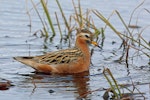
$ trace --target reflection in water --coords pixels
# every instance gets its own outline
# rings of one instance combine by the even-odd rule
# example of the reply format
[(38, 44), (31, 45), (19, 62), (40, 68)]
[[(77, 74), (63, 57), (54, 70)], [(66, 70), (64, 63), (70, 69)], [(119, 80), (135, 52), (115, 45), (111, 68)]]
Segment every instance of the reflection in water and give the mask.
[(75, 75), (73, 75), (73, 82), (76, 88), (77, 88), (77, 93), (79, 94), (79, 98), (80, 97), (86, 98), (87, 96), (88, 95), (83, 95), (89, 91), (88, 83), (89, 79), (89, 72), (85, 72)]
[[(84, 95), (89, 91), (88, 80), (89, 82), (89, 72), (82, 72), (84, 73), (80, 73), (71, 75), (66, 75), (62, 74), (56, 75), (57, 74), (53, 75), (47, 75), (39, 73), (38, 74), (26, 75), (22, 75), (25, 76), (30, 76), (32, 78), (32, 82), (34, 86), (33, 90), (31, 94), (31, 97), (34, 93), (38, 92), (39, 89), (36, 88), (40, 87), (45, 88), (50, 88), (50, 90), (49, 91), (45, 90), (50, 93), (54, 93), (58, 91), (54, 89), (62, 88), (60, 89), (63, 90), (67, 92), (68, 92), (68, 89), (71, 93), (73, 92), (72, 96), (73, 95), (74, 95), (76, 99), (83, 98), (89, 98), (88, 95)], [(29, 79), (25, 80), (27, 82), (31, 82), (31, 80), (27, 80)], [(62, 96), (64, 95), (63, 93)], [(67, 86), (67, 90), (66, 88)]]

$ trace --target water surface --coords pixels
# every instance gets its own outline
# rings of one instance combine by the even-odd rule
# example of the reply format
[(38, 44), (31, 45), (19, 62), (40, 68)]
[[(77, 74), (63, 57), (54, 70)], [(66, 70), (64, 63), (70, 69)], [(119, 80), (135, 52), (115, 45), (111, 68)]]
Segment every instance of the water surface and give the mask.
[[(44, 38), (41, 38), (39, 32), (36, 37), (33, 34), (42, 27), (41, 23), (37, 15), (34, 10), (30, 10), (31, 22), (32, 27), (30, 31), (30, 20), (27, 11), (33, 7), (29, 0), (4, 0), (0, 2), (0, 65), (0, 77), (11, 81), (15, 85), (9, 89), (4, 91), (0, 91), (0, 100), (9, 100), (13, 98), (15, 100), (47, 100), (51, 99), (62, 100), (74, 100), (80, 98), (84, 98), (94, 100), (101, 100), (103, 95), (106, 91), (102, 89), (107, 87), (108, 89), (109, 85), (102, 73), (104, 68), (109, 68), (112, 72), (114, 76), (120, 84), (132, 84), (132, 80), (135, 84), (138, 83), (147, 83), (142, 85), (136, 85), (137, 88), (139, 88), (140, 92), (145, 93), (144, 96), (149, 99), (150, 97), (150, 90), (149, 86), (150, 80), (150, 66), (148, 65), (149, 59), (144, 56), (137, 57), (132, 61), (130, 61), (129, 68), (128, 70), (125, 63), (118, 63), (113, 61), (116, 60), (122, 55), (122, 50), (118, 50), (119, 46), (122, 42), (116, 35), (113, 31), (108, 28), (105, 32), (106, 38), (104, 44), (103, 51), (98, 48), (94, 48), (94, 52), (91, 58), (92, 62), (89, 73), (85, 73), (74, 75), (48, 75), (38, 74), (32, 73), (34, 70), (18, 62), (14, 61), (12, 57), (17, 56), (41, 55), (45, 52), (53, 51), (61, 48), (64, 49), (68, 47), (68, 40), (66, 44), (64, 40), (61, 44), (58, 40), (61, 38), (58, 33), (52, 42), (44, 42)], [(85, 1), (81, 0), (81, 5), (83, 10), (90, 9), (96, 9), (101, 12), (104, 16), (108, 17), (114, 10), (118, 10), (125, 21), (128, 24), (131, 14), (134, 8), (142, 1), (138, 0), (133, 0), (129, 1), (125, 0), (119, 1), (111, 1), (101, 0), (103, 1), (95, 0), (96, 1), (89, 0)], [(150, 20), (149, 13), (144, 10), (144, 8), (150, 11), (149, 3), (150, 5), (150, 1), (145, 0), (144, 4), (136, 11), (131, 22), (134, 26), (138, 15), (138, 25), (143, 28), (146, 26), (150, 25), (149, 20)], [(67, 17), (74, 13), (73, 11), (72, 0), (60, 0), (60, 3)], [(111, 22), (120, 32), (124, 32), (125, 29), (118, 17), (114, 15), (111, 18)], [(55, 19), (54, 12), (60, 13), (55, 0), (48, 2), (52, 18)], [(147, 28), (142, 35), (149, 42), (150, 33), (149, 35), (150, 28)], [(100, 28), (106, 25), (95, 16), (93, 20), (98, 20), (95, 24)], [(99, 90), (86, 95), (85, 94), (96, 89), (100, 89)], [(40, 13), (43, 13), (42, 7), (39, 6)], [(70, 42), (73, 47), (74, 40)], [(60, 21), (63, 26), (64, 22)], [(131, 55), (135, 53), (131, 51)], [(35, 2), (40, 2), (37, 0), (35, 0)], [(142, 99), (144, 97), (137, 97)], [(56, 22), (54, 19), (54, 25)], [(61, 28), (65, 30), (65, 27)], [(137, 30), (135, 33), (139, 31)], [(115, 42), (115, 44), (111, 43)]]

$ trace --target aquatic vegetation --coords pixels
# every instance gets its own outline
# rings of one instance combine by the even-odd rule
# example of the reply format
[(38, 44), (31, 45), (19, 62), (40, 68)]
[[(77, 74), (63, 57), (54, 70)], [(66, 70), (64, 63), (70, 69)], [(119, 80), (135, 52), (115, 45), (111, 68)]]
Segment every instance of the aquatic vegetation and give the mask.
[(48, 20), (49, 25), (51, 28), (53, 34), (52, 37), (54, 37), (56, 33), (55, 34), (55, 30), (51, 19), (50, 14), (48, 10), (48, 6), (47, 8), (46, 4), (44, 0), (41, 0), (41, 3), (44, 10), (47, 18)]
[[(126, 100), (130, 99), (129, 100), (132, 98), (132, 99), (136, 97), (136, 96), (143, 97), (141, 98), (145, 99), (145, 96), (136, 88), (135, 83), (132, 82), (132, 84), (118, 84), (117, 80), (115, 79), (111, 71), (109, 70), (111, 69), (105, 68), (103, 71), (103, 73), (110, 86), (111, 87), (107, 89), (103, 96), (103, 98), (107, 100), (110, 96), (109, 97), (109, 93), (113, 93), (112, 94), (111, 98), (114, 100), (121, 100), (119, 99), (123, 100), (126, 99), (124, 100), (128, 99)], [(130, 86), (133, 86), (133, 89), (130, 88)], [(125, 91), (127, 92), (124, 92)]]
[[(143, 28), (142, 27), (137, 25), (138, 21), (137, 20), (135, 25), (131, 24), (133, 14), (144, 2), (144, 1), (137, 6), (133, 11), (130, 18), (129, 23), (125, 22), (123, 17), (121, 15), (117, 10), (114, 10), (108, 18), (107, 18), (99, 11), (95, 9), (87, 9), (84, 13), (83, 11), (80, 2), (80, 0), (78, 0), (77, 6), (73, 0), (72, 2), (74, 10), (74, 13), (70, 15), (68, 19), (67, 18), (63, 10), (61, 5), (58, 0), (56, 0), (57, 5), (59, 10), (61, 14), (62, 19), (58, 19), (58, 15), (55, 11), (55, 19), (57, 23), (58, 24), (53, 25), (53, 20), (50, 15), (52, 15), (51, 14), (48, 9), (47, 2), (51, 1), (41, 0), (39, 4), (36, 4), (31, 0), (33, 7), (35, 10), (43, 26), (44, 27), (40, 31), (43, 37), (48, 38), (52, 41), (56, 34), (55, 29), (58, 28), (61, 39), (61, 40), (64, 39), (69, 40), (73, 34), (73, 30), (74, 31), (78, 29), (84, 29), (82, 28), (88, 29), (93, 31), (94, 35), (94, 39), (100, 44), (102, 49), (103, 49), (103, 45), (105, 41), (106, 36), (105, 33), (106, 28), (110, 28), (114, 33), (122, 42), (118, 47), (121, 51), (122, 49), (122, 55), (114, 62), (119, 62), (119, 63), (123, 62), (125, 63), (127, 68), (129, 68), (129, 60), (133, 60), (136, 57), (143, 55), (149, 59), (150, 57), (150, 42), (145, 39), (142, 35), (142, 34), (146, 29), (150, 27), (150, 26), (147, 26)], [(118, 84), (116, 80), (110, 70), (111, 69), (106, 68), (105, 70), (104, 68), (103, 74), (107, 81), (110, 86), (110, 88), (106, 90), (105, 94), (103, 95), (108, 96), (109, 91), (113, 93), (114, 99), (118, 99), (122, 98), (127, 94), (120, 91), (123, 89), (127, 89), (129, 92), (129, 94), (134, 94), (134, 90), (135, 88), (138, 92), (138, 94), (142, 95), (144, 99), (143, 94), (136, 88), (134, 83), (129, 85), (132, 85), (134, 89), (133, 90), (128, 89), (127, 86), (122, 85)], [(121, 22), (125, 29), (124, 32), (119, 32), (113, 25), (110, 21), (113, 15), (117, 15), (116, 16)], [(46, 17), (46, 21), (44, 21), (39, 13), (37, 6), (41, 5), (43, 9), (43, 10)], [(101, 21), (105, 23), (105, 27), (99, 27), (94, 23), (98, 20), (94, 20), (93, 16), (95, 16), (100, 19), (97, 21)], [(96, 89), (98, 90), (89, 91), (89, 93), (91, 93), (102, 89)], [(143, 9), (148, 13), (150, 13), (149, 9)], [(61, 20), (63, 20), (63, 29), (60, 22), (60, 21)], [(132, 49), (135, 53), (129, 54)], [(134, 30), (138, 30), (138, 33), (134, 33)], [(88, 94), (86, 92), (84, 96), (83, 94), (83, 97)], [(64, 31), (67, 33), (64, 36)], [(63, 30), (64, 28), (64, 26), (66, 30)], [(66, 36), (66, 38), (63, 37)], [(48, 29), (50, 28), (51, 30)], [(150, 61), (148, 64), (149, 65)]]
[[(144, 1), (137, 6), (133, 11), (130, 18), (128, 25), (127, 24), (124, 20), (124, 19), (121, 15), (117, 10), (114, 10), (111, 15), (107, 18), (99, 11), (95, 9), (87, 9), (84, 13), (83, 11), (79, 0), (77, 6), (73, 0), (72, 2), (73, 6), (74, 10), (73, 8), (74, 13), (69, 16), (69, 18), (68, 20), (59, 2), (59, 0), (56, 0), (56, 4), (58, 5), (58, 8), (62, 17), (62, 19), (58, 18), (58, 16), (56, 12), (55, 13), (55, 19), (57, 23), (58, 24), (53, 24), (52, 20), (50, 16), (51, 15), (48, 9), (47, 2), (49, 2), (45, 0), (41, 0), (39, 4), (35, 4), (32, 0), (31, 1), (36, 12), (43, 26), (43, 29), (40, 29), (41, 34), (45, 37), (45, 39), (46, 41), (49, 37), (51, 42), (52, 41), (56, 34), (55, 29), (56, 27), (59, 31), (59, 33), (61, 38), (60, 42), (63, 40), (61, 39), (69, 40), (70, 43), (70, 39), (74, 32), (72, 31), (79, 29), (83, 29), (83, 28), (91, 30), (94, 34), (94, 37), (96, 40), (101, 46), (102, 49), (103, 47), (103, 46), (105, 38), (105, 31), (108, 27), (114, 31), (114, 34), (119, 37), (122, 42), (122, 44), (117, 48), (122, 49), (122, 55), (116, 60), (115, 61), (120, 63), (121, 62), (125, 62), (128, 69), (129, 60), (133, 59), (138, 56), (143, 55), (147, 56), (148, 60), (150, 57), (149, 53), (150, 49), (150, 45), (148, 41), (143, 38), (142, 33), (150, 26), (147, 26), (141, 29), (140, 26), (136, 25), (131, 25), (132, 17), (135, 11), (142, 5)], [(120, 32), (110, 23), (111, 17), (111, 16), (116, 15), (118, 15), (115, 17), (118, 17), (118, 21), (119, 19), (124, 27), (125, 27), (125, 31), (124, 32)], [(106, 25), (103, 27), (96, 26), (95, 22), (98, 20), (94, 20), (93, 15), (93, 14), (97, 16), (100, 20), (98, 21), (103, 21)], [(46, 19), (42, 19), (42, 18), (37, 8), (40, 4), (43, 8), (44, 13), (46, 17)], [(129, 54), (131, 49), (135, 49), (133, 50), (136, 52), (131, 55)], [(61, 20), (64, 22), (63, 27), (60, 23), (60, 19)], [(138, 33), (134, 33), (134, 29), (135, 31), (136, 29), (140, 31)], [(64, 35), (63, 31), (65, 31), (66, 35)], [(146, 8), (145, 10), (149, 13), (149, 12)], [(45, 21), (43, 20), (47, 20), (47, 22)], [(64, 29), (65, 26), (65, 30), (62, 29)], [(50, 28), (51, 30), (48, 29)]]
[[(60, 4), (58, 0), (56, 0), (57, 6), (58, 4), (58, 10), (59, 8), (62, 18), (63, 19), (58, 19), (58, 16), (56, 12), (55, 13), (55, 17), (57, 24), (53, 24), (52, 20), (50, 15), (51, 15), (49, 11), (48, 12), (48, 7), (46, 2), (49, 2), (45, 0), (41, 0), (40, 3), (37, 4), (34, 3), (33, 0), (31, 0), (31, 2), (35, 11), (37, 14), (43, 26), (43, 30), (42, 28), (41, 31), (42, 36), (49, 37), (53, 38), (56, 34), (55, 30), (56, 26), (58, 27), (60, 34), (62, 40), (63, 35), (62, 37), (62, 31), (65, 31), (61, 29), (60, 21), (58, 20), (63, 20), (64, 22), (63, 28), (64, 27), (66, 27), (66, 31), (68, 34), (67, 33), (67, 38), (69, 38), (69, 37), (74, 30), (79, 29), (84, 29), (82, 28), (90, 29), (94, 30), (95, 36), (96, 37), (98, 38), (98, 34), (99, 36), (101, 32), (102, 34), (102, 28), (96, 28), (96, 25), (95, 27), (94, 22), (90, 14), (91, 12), (92, 14), (91, 10), (86, 10), (88, 11), (83, 13), (82, 10), (80, 3), (80, 1), (78, 1), (78, 6), (75, 5), (74, 1), (72, 1), (72, 2), (74, 9), (74, 14), (70, 15), (69, 19), (69, 21), (66, 17)], [(46, 18), (47, 22), (43, 21), (46, 19), (42, 19), (42, 17), (38, 10), (37, 6), (41, 5), (43, 8), (43, 10), (45, 13)], [(49, 30), (48, 26), (47, 28), (47, 24), (48, 24), (51, 30)], [(28, 10), (28, 16), (29, 14), (30, 10), (29, 12)]]
[[(122, 46), (120, 46), (124, 48), (123, 51), (124, 53), (123, 54), (118, 61), (123, 61), (123, 57), (125, 56), (125, 60), (127, 64), (128, 62), (129, 56), (129, 52), (130, 48), (133, 48), (135, 51), (142, 52), (142, 54), (146, 55), (149, 58), (150, 57), (149, 52), (146, 52), (150, 50), (150, 46), (148, 42), (149, 41), (147, 41), (143, 38), (141, 34), (143, 33), (141, 32), (140, 32), (136, 35), (138, 35), (138, 37), (134, 36), (133, 37), (134, 33), (132, 33), (126, 24), (118, 11), (114, 11), (113, 13), (116, 13), (119, 18), (125, 27), (127, 32), (126, 33), (122, 33), (118, 31), (115, 28), (109, 21), (109, 20), (104, 17), (99, 11), (95, 10), (93, 10), (93, 13), (98, 17), (105, 23), (106, 23), (106, 25), (110, 27), (122, 41)], [(150, 26), (145, 27), (147, 28)], [(142, 30), (143, 32), (143, 29)]]

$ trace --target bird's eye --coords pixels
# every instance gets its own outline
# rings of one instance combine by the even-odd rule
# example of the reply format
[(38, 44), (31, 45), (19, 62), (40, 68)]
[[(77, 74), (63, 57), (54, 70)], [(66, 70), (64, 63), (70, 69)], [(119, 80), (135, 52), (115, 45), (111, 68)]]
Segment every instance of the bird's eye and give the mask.
[(90, 38), (89, 35), (85, 35), (86, 38)]

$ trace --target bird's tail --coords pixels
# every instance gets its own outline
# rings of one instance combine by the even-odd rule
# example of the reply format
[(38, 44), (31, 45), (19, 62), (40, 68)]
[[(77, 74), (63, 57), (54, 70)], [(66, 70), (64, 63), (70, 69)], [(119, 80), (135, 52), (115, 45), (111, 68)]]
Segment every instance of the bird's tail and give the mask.
[(13, 57), (14, 59), (24, 64), (29, 66), (34, 67), (35, 64), (36, 66), (36, 63), (33, 59), (33, 57)]
[(49, 73), (53, 71), (57, 72), (57, 70), (48, 65), (44, 64), (40, 64), (33, 59), (35, 57), (13, 57), (14, 59), (20, 62), (33, 68), (37, 71), (40, 72)]

